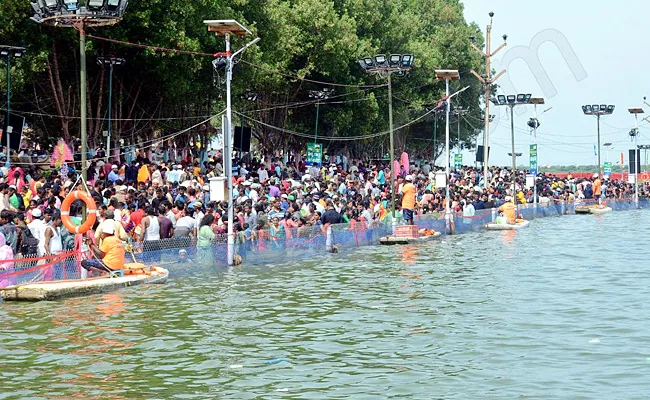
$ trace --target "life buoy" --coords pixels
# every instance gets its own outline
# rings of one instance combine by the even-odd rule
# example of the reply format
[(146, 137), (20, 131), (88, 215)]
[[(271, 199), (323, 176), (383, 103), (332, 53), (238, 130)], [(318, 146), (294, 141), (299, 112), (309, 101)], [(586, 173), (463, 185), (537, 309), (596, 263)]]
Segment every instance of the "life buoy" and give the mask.
[[(61, 205), (61, 213), (62, 223), (69, 232), (77, 234), (83, 234), (90, 230), (96, 221), (97, 208), (94, 200), (87, 192), (76, 190), (67, 195)], [(85, 222), (80, 226), (75, 225), (71, 220), (70, 215), (70, 208), (72, 203), (77, 200), (82, 200), (86, 205), (87, 214)]]

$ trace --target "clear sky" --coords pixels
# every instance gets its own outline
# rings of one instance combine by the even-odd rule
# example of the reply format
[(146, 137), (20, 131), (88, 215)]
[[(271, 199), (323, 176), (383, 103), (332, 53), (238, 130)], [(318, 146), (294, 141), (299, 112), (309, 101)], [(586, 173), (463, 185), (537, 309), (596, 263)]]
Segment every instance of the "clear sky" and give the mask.
[[(513, 60), (505, 75), (496, 82), (503, 86), (499, 93), (532, 93), (534, 97), (544, 97), (547, 104), (538, 107), (538, 113), (549, 107), (553, 109), (539, 117), (541, 125), (537, 135), (539, 165), (564, 165), (597, 164), (593, 146), (597, 143), (596, 117), (582, 115), (581, 105), (586, 104), (615, 104), (614, 115), (601, 117), (601, 143), (612, 142), (608, 158), (614, 163), (620, 160), (620, 153), (624, 151), (626, 164), (629, 150), (633, 145), (629, 136), (630, 129), (634, 127), (634, 116), (628, 113), (628, 107), (643, 106), (645, 113), (640, 119), (638, 144), (650, 144), (650, 124), (640, 120), (650, 115), (650, 107), (643, 105), (643, 97), (647, 96), (650, 104), (650, 88), (647, 81), (650, 70), (650, 58), (645, 42), (649, 33), (646, 21), (650, 11), (650, 1), (628, 0), (617, 2), (601, 0), (584, 1), (550, 0), (542, 2), (494, 0), (465, 0), (465, 17), (468, 22), (477, 22), (483, 32), (490, 20), (488, 13), (494, 11), (492, 49), (503, 43), (502, 34), (508, 34), (508, 46), (492, 58), (494, 68), (498, 71), (504, 68), (503, 64), (516, 53), (523, 54), (524, 46), (528, 48), (533, 40), (552, 39), (540, 45), (537, 53), (549, 79), (544, 83), (543, 74), (531, 72), (529, 65), (535, 63), (518, 59)], [(511, 161), (507, 154), (510, 150), (510, 120), (505, 107), (491, 107), (490, 113), (497, 115), (489, 134), (491, 150), (490, 164), (509, 165)], [(515, 151), (524, 153), (518, 164), (528, 164), (528, 145), (534, 142), (526, 123), (533, 113), (533, 105), (520, 107), (515, 112)], [(565, 37), (570, 47), (561, 52), (553, 42), (561, 43)], [(465, 165), (474, 160), (474, 153), (464, 152), (463, 158)], [(602, 147), (601, 162), (607, 161), (607, 149)], [(531, 49), (529, 60), (535, 60), (535, 49)], [(565, 60), (566, 55), (575, 73), (576, 77)], [(571, 60), (571, 48), (577, 59)]]

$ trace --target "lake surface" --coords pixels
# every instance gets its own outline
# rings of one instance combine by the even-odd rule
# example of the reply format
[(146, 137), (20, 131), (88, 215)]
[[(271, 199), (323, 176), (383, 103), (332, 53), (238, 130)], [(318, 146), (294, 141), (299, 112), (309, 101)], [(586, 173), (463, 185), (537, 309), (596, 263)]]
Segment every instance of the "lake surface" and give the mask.
[(104, 295), (35, 304), (0, 304), (0, 398), (205, 399), (502, 399), (646, 399), (650, 397), (650, 332), (648, 296), (650, 286), (649, 211), (626, 211), (603, 215), (553, 217), (531, 221), (530, 228), (519, 231), (470, 233), (420, 245), (397, 247), (370, 246), (288, 263), (220, 270), (171, 271), (175, 274), (167, 285), (132, 288)]

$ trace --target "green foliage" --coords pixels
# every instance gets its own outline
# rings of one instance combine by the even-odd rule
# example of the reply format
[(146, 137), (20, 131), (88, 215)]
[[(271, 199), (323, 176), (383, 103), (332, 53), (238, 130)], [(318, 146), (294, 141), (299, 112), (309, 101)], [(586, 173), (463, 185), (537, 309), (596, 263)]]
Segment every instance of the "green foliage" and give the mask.
[[(471, 86), (455, 103), (469, 109), (472, 119), (481, 118), (480, 101), (483, 87), (468, 71), (483, 69), (483, 60), (469, 45), (468, 37), (476, 32), (476, 25), (465, 23), (460, 0), (239, 0), (226, 2), (218, 0), (150, 0), (130, 2), (124, 20), (116, 26), (89, 30), (88, 34), (161, 47), (211, 53), (224, 50), (224, 41), (207, 32), (202, 20), (235, 18), (263, 40), (245, 52), (242, 62), (236, 64), (233, 79), (233, 106), (235, 111), (248, 108), (247, 115), (268, 125), (306, 133), (314, 132), (316, 110), (308, 95), (309, 91), (326, 87), (310, 81), (332, 82), (349, 86), (335, 86), (335, 96), (320, 106), (319, 137), (347, 137), (379, 132), (388, 130), (388, 98), (386, 87), (359, 89), (356, 85), (384, 85), (383, 79), (366, 75), (356, 61), (363, 56), (381, 53), (414, 53), (417, 67), (406, 76), (393, 79), (395, 127), (402, 125), (425, 113), (427, 107), (444, 96), (444, 82), (436, 81), (435, 69), (459, 69), (462, 80), (453, 84), (453, 90)], [(198, 120), (178, 119), (145, 121), (162, 117), (185, 118), (213, 113), (225, 109), (225, 84), (214, 87), (211, 57), (146, 50), (88, 38), (88, 83), (91, 117), (104, 119), (107, 105), (107, 73), (94, 63), (96, 57), (112, 55), (127, 58), (127, 65), (115, 70), (114, 99), (114, 117), (128, 120), (114, 124), (115, 135), (137, 142), (165, 131), (187, 127)], [(30, 20), (31, 6), (25, 0), (3, 0), (0, 4), (0, 44), (24, 44), (28, 49), (28, 56), (13, 69), (16, 103), (19, 110), (58, 114), (53, 99), (58, 88), (52, 89), (48, 64), (58, 61), (62, 90), (58, 97), (71, 100), (65, 115), (78, 116), (78, 40), (74, 30), (39, 26)], [(433, 120), (431, 116), (396, 132), (397, 153), (405, 150), (425, 155), (432, 152), (432, 141), (420, 140), (432, 136)], [(265, 153), (302, 149), (307, 140), (253, 122), (259, 143)], [(346, 149), (358, 156), (379, 157), (382, 145), (387, 145), (387, 136), (356, 142), (325, 142), (330, 151)], [(78, 119), (31, 117), (37, 132), (44, 138), (57, 138), (52, 129), (64, 132), (66, 123), (70, 123), (70, 136), (77, 137)], [(461, 120), (461, 141), (465, 147), (470, 147), (479, 131)], [(259, 94), (256, 104), (245, 104), (240, 96), (248, 88)], [(104, 123), (90, 126), (91, 141), (99, 140)], [(233, 49), (241, 48), (249, 38), (233, 38)], [(186, 146), (190, 137), (183, 135), (177, 144)], [(219, 73), (222, 82), (225, 74), (222, 69)]]

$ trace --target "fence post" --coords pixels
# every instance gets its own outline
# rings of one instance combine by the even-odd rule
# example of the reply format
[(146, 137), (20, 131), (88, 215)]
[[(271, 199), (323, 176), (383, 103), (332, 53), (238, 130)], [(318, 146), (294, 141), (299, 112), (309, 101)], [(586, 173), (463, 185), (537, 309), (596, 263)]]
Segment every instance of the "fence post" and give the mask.
[(326, 249), (327, 251), (331, 251), (332, 249), (332, 229), (330, 225), (328, 225), (326, 229)]
[(493, 224), (496, 220), (497, 216), (497, 208), (492, 208), (491, 211), (491, 221)]

